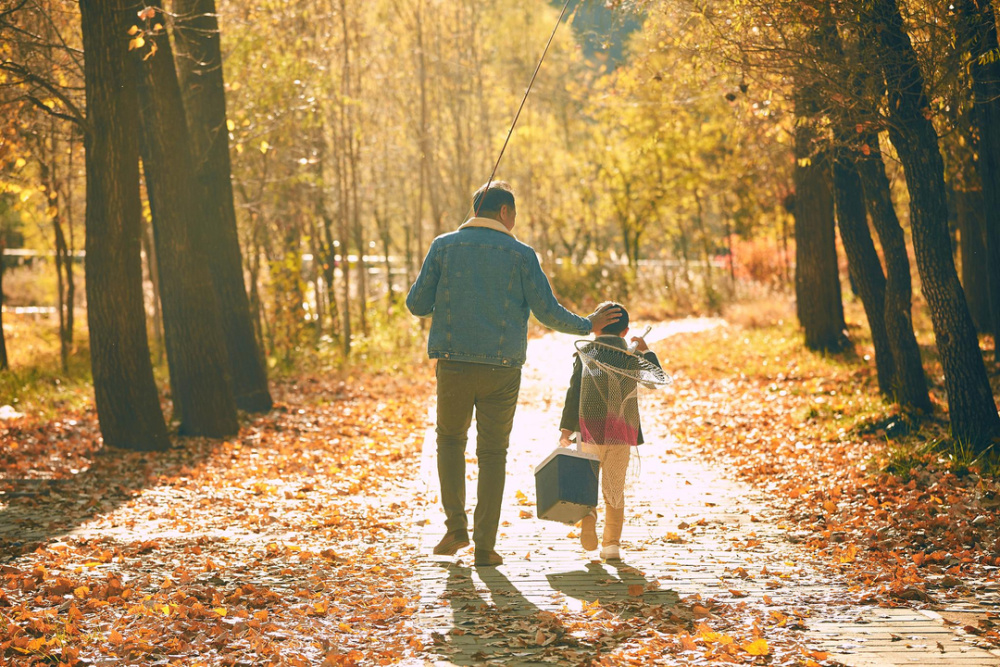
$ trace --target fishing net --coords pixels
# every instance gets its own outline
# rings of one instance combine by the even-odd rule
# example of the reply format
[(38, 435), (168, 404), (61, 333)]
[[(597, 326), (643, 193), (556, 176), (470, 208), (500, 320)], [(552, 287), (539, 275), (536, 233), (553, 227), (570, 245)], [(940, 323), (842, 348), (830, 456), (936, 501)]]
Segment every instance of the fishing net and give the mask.
[(602, 491), (607, 505), (624, 508), (625, 487), (628, 481), (637, 478), (639, 460), (633, 449), (640, 441), (640, 404), (642, 395), (669, 383), (671, 379), (660, 367), (640, 354), (597, 341), (582, 340), (575, 343), (582, 365), (580, 403), (580, 440), (584, 450), (597, 455), (601, 461)]

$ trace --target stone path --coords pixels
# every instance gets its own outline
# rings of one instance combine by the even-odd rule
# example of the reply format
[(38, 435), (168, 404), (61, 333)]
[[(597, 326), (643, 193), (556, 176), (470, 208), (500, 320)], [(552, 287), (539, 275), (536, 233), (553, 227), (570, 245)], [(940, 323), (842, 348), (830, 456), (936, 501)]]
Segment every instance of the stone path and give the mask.
[[(432, 547), (443, 533), (443, 513), (438, 502), (433, 428), (428, 430), (423, 453), (421, 477), (429, 501), (420, 539), (420, 624), (426, 635), (426, 644), (442, 665), (555, 663), (551, 653), (532, 646), (512, 647), (502, 634), (484, 637), (465, 630), (488, 621), (488, 613), (534, 616), (540, 611), (580, 610), (590, 602), (626, 598), (640, 584), (649, 604), (668, 604), (695, 594), (725, 602), (744, 601), (794, 609), (803, 616), (803, 639), (844, 664), (862, 667), (922, 663), (936, 665), (1000, 665), (1000, 658), (950, 630), (936, 614), (912, 610), (854, 606), (838, 603), (839, 584), (807, 563), (809, 556), (795, 544), (799, 539), (768, 507), (766, 498), (711, 467), (669, 437), (669, 424), (643, 422), (649, 444), (641, 448), (641, 477), (628, 502), (623, 540), (624, 565), (590, 561), (582, 550), (573, 527), (535, 519), (533, 467), (557, 446), (558, 420), (571, 366), (573, 337), (550, 334), (531, 342), (523, 375), (521, 399), (512, 436), (502, 526), (497, 548), (507, 561), (499, 568), (470, 568), (472, 549), (451, 558), (431, 556)], [(649, 337), (654, 340), (720, 325), (717, 320), (686, 320), (658, 326)], [(475, 501), (474, 429), (467, 455), (470, 517)], [(651, 345), (669, 360), (669, 341)], [(700, 656), (691, 652), (690, 662), (673, 660), (672, 664), (694, 664)], [(564, 664), (581, 663), (580, 655), (571, 655)]]

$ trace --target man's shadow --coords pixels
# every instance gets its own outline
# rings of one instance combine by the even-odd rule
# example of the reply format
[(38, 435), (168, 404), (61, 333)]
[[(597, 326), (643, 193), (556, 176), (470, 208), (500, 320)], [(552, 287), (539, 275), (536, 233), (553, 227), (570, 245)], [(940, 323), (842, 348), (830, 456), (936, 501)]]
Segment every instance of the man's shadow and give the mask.
[(568, 651), (578, 652), (580, 664), (588, 663), (588, 658), (613, 647), (606, 639), (598, 646), (573, 636), (563, 625), (558, 614), (541, 609), (529, 600), (503, 573), (492, 567), (475, 569), (479, 577), (488, 590), (490, 602), (478, 591), (470, 568), (455, 563), (440, 563), (449, 571), (444, 594), (453, 611), (453, 624), (446, 634), (434, 633), (431, 652), (456, 665), (475, 665), (490, 660), (503, 660), (504, 664), (536, 664), (545, 656), (564, 655)]
[(660, 589), (658, 582), (646, 578), (645, 574), (636, 568), (623, 562), (609, 562), (605, 564), (593, 561), (587, 563), (584, 569), (547, 575), (547, 579), (552, 588), (568, 596), (591, 604), (598, 601), (602, 603), (619, 603), (623, 617), (628, 617), (637, 613), (642, 606), (671, 606), (679, 603), (680, 597), (675, 591), (668, 589)]

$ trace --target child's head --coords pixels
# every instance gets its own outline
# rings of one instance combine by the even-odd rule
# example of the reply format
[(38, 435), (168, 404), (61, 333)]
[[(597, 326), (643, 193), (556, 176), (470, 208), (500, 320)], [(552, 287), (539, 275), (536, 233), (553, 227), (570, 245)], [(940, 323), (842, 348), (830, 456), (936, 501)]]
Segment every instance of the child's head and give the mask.
[(619, 308), (621, 314), (618, 320), (609, 324), (599, 331), (595, 330), (594, 335), (612, 335), (623, 336), (627, 333), (629, 326), (629, 315), (627, 310), (622, 304), (612, 301), (608, 301), (600, 304), (594, 312), (601, 312), (610, 308)]

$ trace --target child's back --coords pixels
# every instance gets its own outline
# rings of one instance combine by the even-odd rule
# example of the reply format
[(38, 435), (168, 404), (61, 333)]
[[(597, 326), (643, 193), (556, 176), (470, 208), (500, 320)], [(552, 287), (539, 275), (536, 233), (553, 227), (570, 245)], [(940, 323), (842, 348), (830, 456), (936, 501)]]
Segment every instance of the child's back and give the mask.
[[(645, 381), (655, 376), (663, 377), (657, 357), (646, 345), (642, 337), (632, 338), (637, 346), (636, 354), (629, 350), (624, 338), (628, 331), (628, 313), (621, 304), (607, 303), (597, 308), (618, 307), (622, 314), (620, 321), (595, 332), (594, 341), (578, 341), (573, 370), (560, 424), (562, 445), (568, 445), (571, 433), (579, 431), (583, 450), (598, 456), (601, 463), (601, 486), (605, 504), (607, 523), (603, 538), (602, 558), (620, 559), (619, 545), (624, 519), (625, 487), (632, 447), (643, 443), (639, 417), (638, 394)], [(581, 525), (581, 543), (586, 550), (597, 549), (596, 510), (583, 519)]]

